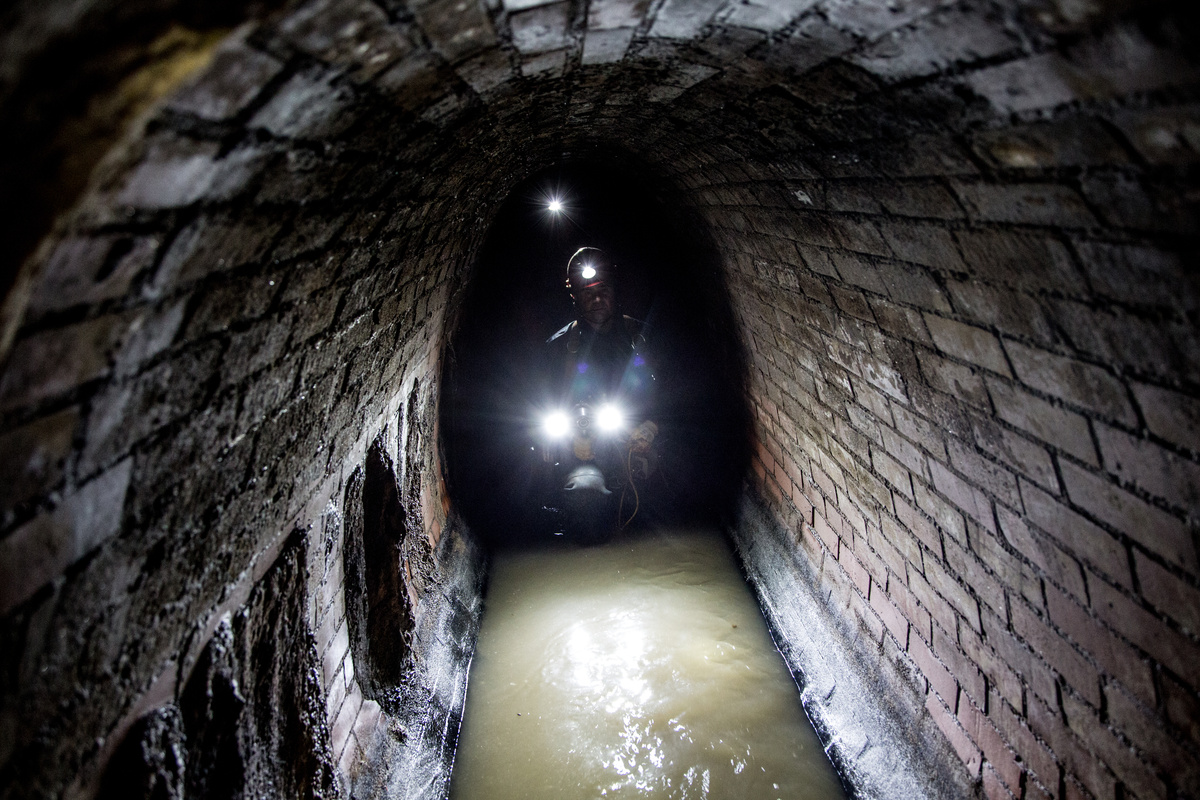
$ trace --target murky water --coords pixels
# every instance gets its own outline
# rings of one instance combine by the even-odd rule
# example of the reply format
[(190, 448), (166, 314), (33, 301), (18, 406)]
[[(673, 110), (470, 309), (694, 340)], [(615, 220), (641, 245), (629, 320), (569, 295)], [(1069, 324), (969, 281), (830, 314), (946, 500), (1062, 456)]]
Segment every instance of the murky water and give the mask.
[(801, 707), (799, 694), (724, 540), (716, 533), (665, 533), (591, 549), (498, 555), (495, 561), (476, 656), (472, 666), (464, 720), (452, 780), (453, 800), (498, 800), (516, 798), (843, 798), (840, 783)]

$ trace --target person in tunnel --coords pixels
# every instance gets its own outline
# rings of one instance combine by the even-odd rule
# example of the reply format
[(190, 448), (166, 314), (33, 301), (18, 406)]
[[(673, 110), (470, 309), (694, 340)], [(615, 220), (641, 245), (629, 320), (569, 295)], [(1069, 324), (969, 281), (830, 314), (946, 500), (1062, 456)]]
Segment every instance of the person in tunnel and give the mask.
[(551, 523), (583, 542), (601, 539), (615, 528), (625, 526), (639, 511), (651, 487), (649, 479), (657, 473), (659, 424), (654, 420), (657, 403), (657, 384), (644, 323), (619, 312), (616, 297), (616, 265), (604, 250), (583, 246), (568, 261), (565, 283), (575, 305), (577, 317), (547, 339), (545, 356), (546, 384), (555, 403), (543, 430), (543, 459), (548, 466), (545, 482)]

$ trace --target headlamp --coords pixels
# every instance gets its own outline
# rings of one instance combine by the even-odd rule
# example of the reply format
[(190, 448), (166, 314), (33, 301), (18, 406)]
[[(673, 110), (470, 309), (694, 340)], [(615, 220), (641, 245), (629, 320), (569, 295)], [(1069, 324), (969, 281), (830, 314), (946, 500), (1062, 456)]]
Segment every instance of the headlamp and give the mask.
[(624, 415), (619, 407), (611, 403), (607, 403), (599, 408), (596, 416), (597, 424), (601, 432), (606, 433), (614, 433), (620, 430), (624, 424)]
[(570, 433), (571, 426), (570, 421), (566, 413), (562, 411), (554, 411), (547, 414), (543, 420), (543, 431), (549, 439), (556, 440), (564, 438)]

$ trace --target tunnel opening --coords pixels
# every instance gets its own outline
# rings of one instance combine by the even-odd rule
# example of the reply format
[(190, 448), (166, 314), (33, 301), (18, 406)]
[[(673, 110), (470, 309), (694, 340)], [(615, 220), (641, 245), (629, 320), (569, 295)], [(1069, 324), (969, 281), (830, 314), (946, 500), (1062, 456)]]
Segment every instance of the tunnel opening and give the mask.
[[(721, 274), (717, 247), (699, 221), (686, 215), (679, 190), (624, 158), (569, 160), (537, 172), (513, 188), (495, 216), (474, 265), (466, 293), (450, 329), (442, 398), (442, 426), (449, 496), (469, 526), (491, 546), (532, 545), (546, 536), (533, 520), (540, 501), (534, 483), (534, 429), (549, 394), (544, 367), (547, 339), (576, 316), (564, 280), (567, 261), (580, 246), (601, 247), (617, 261), (617, 312), (643, 321), (656, 356), (657, 414), (672, 454), (666, 473), (672, 497), (670, 515), (675, 521), (717, 524), (729, 518), (748, 464), (748, 416), (744, 401), (745, 371)], [(561, 212), (548, 208), (555, 200), (562, 204)]]

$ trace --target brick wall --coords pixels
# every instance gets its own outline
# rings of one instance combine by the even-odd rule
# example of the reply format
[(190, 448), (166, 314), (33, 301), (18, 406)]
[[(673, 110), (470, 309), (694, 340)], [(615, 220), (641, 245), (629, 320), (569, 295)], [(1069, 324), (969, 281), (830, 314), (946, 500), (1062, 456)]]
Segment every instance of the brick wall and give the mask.
[[(362, 698), (346, 648), (340, 520), (345, 483), (380, 435), (388, 439), (411, 525), (431, 553), (450, 524), (442, 500), (435, 430), (442, 320), (481, 231), (433, 223), (451, 217), (462, 180), (481, 191), (474, 175), (423, 187), (420, 179), (454, 148), (434, 128), (399, 119), (378, 92), (362, 92), (297, 47), (279, 28), (238, 33), (220, 47), (209, 69), (169, 102), (103, 166), (82, 202), (31, 263), (35, 277), (0, 385), (6, 474), (0, 559), (7, 656), (2, 751), (4, 796), (93, 791), (103, 760), (152, 695), (166, 701), (226, 612), (236, 609), (273, 561), (284, 535), (297, 528), (309, 531), (309, 610), (294, 635), (316, 637), (332, 750), (347, 780), (373, 733), (380, 707)], [(354, 125), (350, 108), (376, 108), (374, 122)], [(432, 586), (408, 577), (414, 603), (424, 599)]]
[[(793, 111), (791, 121), (809, 140), (781, 155), (759, 146), (748, 166), (742, 140), (729, 143), (738, 157), (715, 159), (697, 188), (702, 212), (719, 239), (749, 358), (757, 440), (753, 480), (819, 570), (821, 586), (881, 654), (892, 651), (923, 676), (928, 711), (989, 797), (1174, 797), (1200, 791), (1194, 711), (1200, 679), (1196, 620), (1197, 582), (1196, 315), (1193, 209), (1168, 199), (1183, 145), (1168, 125), (1161, 136), (1173, 156), (1149, 150), (1142, 130), (1191, 113), (1173, 106), (1100, 104), (1081, 91), (1011, 101), (992, 81), (1041, 69), (1053, 55), (1012, 60), (956, 75), (1012, 116), (946, 133), (847, 127), (831, 134)], [(867, 74), (841, 67), (834, 76), (850, 97), (835, 99), (822, 115), (891, 115), (901, 96), (888, 67)], [(930, 69), (923, 63), (905, 68), (904, 80)], [(933, 20), (903, 34), (928, 37)], [(1117, 85), (1105, 93), (1127, 98), (1131, 85)], [(862, 55), (850, 60), (872, 69), (876, 62)]]
[[(1182, 3), (1124, 13), (1122, 4), (797, 2), (784, 4), (591, 2), (522, 8), (321, 0), (236, 30), (197, 76), (130, 131), (94, 172), (90, 186), (28, 262), (4, 305), (0, 413), (4, 498), (0, 519), (4, 659), (0, 782), (4, 796), (53, 795), (88, 784), (129, 723), (171, 694), (225, 613), (240, 608), (292, 529), (308, 530), (309, 632), (316, 637), (334, 756), (350, 778), (380, 716), (353, 681), (340, 558), (346, 482), (382, 433), (410, 516), (435, 550), (446, 525), (435, 431), (440, 353), (475, 251), (509, 186), (567, 154), (641, 170), (662, 185), (661, 201), (714, 245), (738, 324), (720, 332), (745, 352), (758, 455), (751, 478), (849, 624), (861, 627), (881, 666), (894, 652), (927, 693), (924, 707), (988, 797), (1179, 797), (1199, 794), (1196, 517), (1200, 417), (1195, 274), (1196, 69)], [(419, 618), (427, 591), (410, 583)]]

